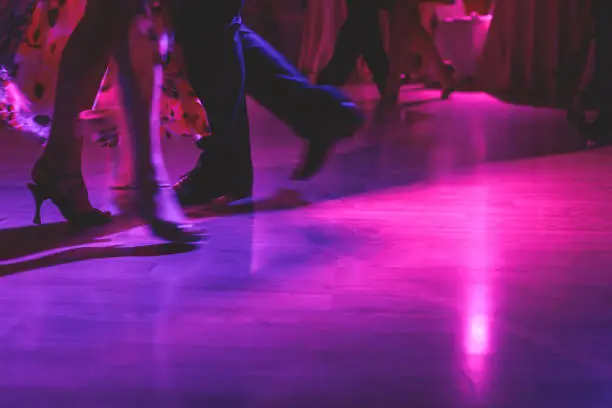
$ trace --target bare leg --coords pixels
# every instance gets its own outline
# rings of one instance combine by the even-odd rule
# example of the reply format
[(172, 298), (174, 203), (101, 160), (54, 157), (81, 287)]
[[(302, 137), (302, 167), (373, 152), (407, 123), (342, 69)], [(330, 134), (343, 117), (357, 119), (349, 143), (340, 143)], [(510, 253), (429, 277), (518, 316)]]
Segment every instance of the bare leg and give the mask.
[(76, 134), (77, 119), (81, 111), (91, 108), (93, 104), (107, 65), (119, 38), (125, 36), (135, 13), (138, 0), (88, 0), (83, 17), (70, 38), (63, 52), (60, 64), (53, 119), (48, 144), (42, 156), (36, 163), (32, 171), (33, 183), (27, 184), (35, 199), (36, 209), (33, 223), (40, 224), (40, 207), (48, 198), (56, 205), (66, 220), (73, 226), (81, 228), (105, 224), (111, 220), (109, 213), (99, 211), (91, 205), (82, 175), (82, 138)]
[[(115, 142), (114, 149), (110, 149), (112, 175), (110, 179), (111, 190), (123, 190), (135, 186), (134, 167), (134, 158), (132, 146), (132, 140), (127, 124), (126, 112), (122, 107), (122, 96), (118, 81), (117, 63), (113, 60), (109, 66), (104, 81), (103, 87), (107, 87), (107, 92), (100, 93), (92, 112), (88, 112), (93, 117), (102, 119), (96, 124), (96, 128), (85, 129), (82, 134), (96, 134), (96, 141), (109, 140), (109, 147)], [(89, 121), (81, 121), (81, 123), (88, 124)], [(116, 136), (116, 141), (111, 139)]]
[(128, 134), (121, 136), (129, 138), (133, 155), (134, 173), (137, 190), (136, 203), (139, 214), (152, 228), (156, 235), (172, 241), (191, 241), (195, 238), (181, 230), (178, 224), (182, 222), (182, 211), (175, 197), (172, 189), (161, 187), (169, 184), (168, 176), (164, 162), (160, 141), (160, 103), (163, 78), (163, 69), (156, 44), (149, 40), (135, 27), (129, 35), (120, 40), (115, 59), (117, 63), (121, 96), (125, 110), (125, 116), (127, 120)]
[(134, 150), (134, 161), (136, 182), (138, 186), (148, 183), (158, 184), (158, 178), (166, 178), (165, 169), (159, 139), (159, 103), (162, 74), (162, 67), (159, 61), (154, 61), (155, 50), (153, 45), (143, 50), (142, 42), (138, 42), (139, 48), (132, 46), (140, 33), (133, 33), (138, 30), (136, 28), (131, 35), (120, 41), (115, 58), (117, 64), (121, 98), (127, 119), (128, 135), (122, 135), (132, 146)]
[(62, 55), (59, 72), (53, 119), (48, 143), (43, 154), (43, 159), (57, 170), (80, 171), (82, 139), (74, 136), (74, 127), (80, 112), (91, 108), (108, 64), (118, 39), (127, 34), (132, 16), (129, 5), (134, 0), (89, 0), (83, 17), (68, 41)]
[(423, 57), (423, 60), (432, 64), (440, 80), (443, 91), (447, 91), (453, 89), (455, 86), (455, 82), (452, 74), (444, 62), (433, 40), (427, 31), (423, 26), (420, 20), (420, 16), (417, 9), (411, 16), (411, 22), (409, 25), (409, 36), (415, 42), (415, 47)]
[[(68, 195), (74, 210), (81, 212), (92, 210), (85, 190), (82, 186), (81, 170), (83, 165), (81, 156), (83, 141), (81, 137), (75, 134), (75, 125), (81, 111), (91, 108), (108, 64), (118, 39), (127, 34), (135, 9), (136, 0), (88, 0), (84, 15), (65, 47), (60, 64), (53, 118), (48, 143), (42, 156), (33, 172), (34, 181), (42, 184), (44, 180), (55, 196)], [(63, 175), (72, 175), (71, 179), (62, 179)], [(74, 183), (80, 183), (82, 188), (75, 188)]]

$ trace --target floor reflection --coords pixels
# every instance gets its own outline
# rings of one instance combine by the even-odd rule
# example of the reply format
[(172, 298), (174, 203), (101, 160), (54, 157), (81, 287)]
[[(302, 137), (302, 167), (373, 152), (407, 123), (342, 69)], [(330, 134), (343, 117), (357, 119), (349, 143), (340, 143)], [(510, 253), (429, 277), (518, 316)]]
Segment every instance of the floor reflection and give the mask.
[(463, 275), (464, 283), (465, 303), (463, 309), (464, 316), (463, 353), (466, 373), (471, 382), (474, 395), (470, 396), (478, 401), (484, 400), (488, 370), (488, 357), (491, 351), (491, 335), (490, 330), (492, 316), (491, 312), (492, 292), (491, 271), (494, 266), (490, 260), (494, 259), (495, 243), (495, 237), (488, 224), (489, 199), (488, 188), (486, 184), (475, 189), (472, 193), (472, 206), (466, 218), (467, 226), (470, 235), (469, 246), (465, 255), (465, 270)]
[[(24, 186), (40, 147), (6, 133), (0, 156), (0, 360), (5, 373), (0, 379), (1, 408), (57, 405), (80, 407), (183, 407), (522, 408), (604, 408), (611, 372), (612, 226), (610, 215), (612, 169), (609, 149), (566, 154), (578, 139), (560, 111), (510, 106), (483, 94), (456, 93), (449, 102), (412, 103), (437, 97), (440, 92), (407, 89), (402, 98), (410, 105), (391, 112), (353, 140), (342, 141), (321, 174), (309, 183), (286, 182), (304, 145), (279, 122), (255, 104), (250, 104), (257, 181), (255, 203), (224, 214), (195, 213), (193, 222), (207, 231), (208, 240), (194, 248), (158, 243), (141, 224), (74, 238), (67, 233), (54, 206), (45, 206), (46, 226), (31, 227), (31, 199)], [(86, 145), (85, 174), (94, 204), (105, 204), (107, 167), (98, 147)], [(199, 153), (188, 139), (163, 140), (173, 179), (189, 170)], [(376, 97), (375, 88), (361, 90)]]

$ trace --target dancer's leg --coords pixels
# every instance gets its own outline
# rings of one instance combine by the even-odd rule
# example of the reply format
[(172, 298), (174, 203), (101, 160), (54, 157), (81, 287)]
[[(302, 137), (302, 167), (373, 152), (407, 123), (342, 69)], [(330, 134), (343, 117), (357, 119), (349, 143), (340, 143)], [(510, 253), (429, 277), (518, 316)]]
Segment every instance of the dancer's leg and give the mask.
[(601, 1), (598, 7), (596, 17), (595, 48), (596, 46), (595, 57), (595, 86), (597, 95), (602, 112), (612, 120), (612, 53), (610, 49), (610, 42), (612, 38), (612, 4), (608, 1)]
[(442, 58), (432, 38), (429, 33), (422, 24), (418, 8), (408, 8), (403, 12), (407, 13), (407, 19), (408, 35), (410, 40), (414, 42), (415, 48), (422, 56), (424, 63), (431, 63), (438, 76), (443, 92), (448, 92), (453, 90), (456, 85), (452, 73)]
[(253, 172), (249, 136), (249, 127), (244, 86), (245, 80), (244, 56), (239, 31), (242, 24), (240, 13), (242, 0), (226, 0), (219, 2), (196, 0), (183, 1), (177, 17), (177, 37), (181, 43), (189, 82), (205, 108), (211, 125), (212, 136), (203, 138), (199, 145), (203, 150), (195, 168), (176, 185), (176, 191), (183, 204), (205, 204), (220, 197), (236, 199), (251, 196), (253, 185)]
[(82, 138), (77, 136), (74, 128), (80, 112), (91, 109), (109, 61), (119, 39), (127, 35), (134, 11), (135, 0), (88, 0), (83, 17), (68, 41), (62, 55), (59, 71), (52, 124), (50, 131), (49, 140), (41, 160), (59, 173), (77, 174), (81, 172), (81, 162)]
[(118, 40), (127, 34), (138, 0), (88, 0), (84, 15), (71, 36), (63, 52), (60, 64), (53, 119), (48, 143), (42, 156), (31, 171), (34, 184), (29, 185), (35, 199), (37, 209), (34, 222), (40, 223), (40, 205), (47, 199), (51, 199), (70, 223), (82, 227), (104, 224), (110, 220), (109, 214), (100, 212), (92, 207), (82, 176), (82, 160), (81, 156), (83, 141), (75, 132), (76, 123), (80, 112), (92, 107), (109, 60)]
[(239, 31), (243, 46), (246, 71), (246, 93), (293, 129), (298, 136), (307, 139), (311, 138), (311, 133), (321, 131), (330, 121), (339, 122), (343, 117), (344, 107), (349, 105), (353, 107), (351, 100), (337, 89), (330, 86), (313, 85), (292, 64), (257, 33), (244, 25)]
[(386, 81), (389, 71), (389, 61), (388, 56), (385, 50), (379, 18), (379, 8), (375, 1), (364, 0), (354, 0), (346, 2), (350, 12), (356, 15), (354, 18), (359, 22), (359, 28), (357, 40), (360, 44), (361, 53), (372, 75), (374, 81), (381, 95), (385, 96)]
[(612, 143), (612, 53), (609, 48), (610, 41), (612, 38), (612, 5), (609, 1), (601, 1), (594, 3), (595, 25), (594, 90), (599, 109), (599, 114), (595, 121), (589, 125), (585, 126), (583, 130), (589, 140), (589, 144), (596, 145), (608, 145)]
[(152, 184), (156, 186), (162, 183), (169, 183), (161, 150), (159, 133), (160, 101), (163, 70), (160, 60), (154, 61), (152, 57), (156, 52), (153, 45), (143, 48), (140, 41), (138, 50), (133, 45), (138, 34), (133, 34), (120, 43), (115, 58), (117, 64), (121, 98), (125, 111), (125, 116), (127, 121), (128, 135), (123, 135), (132, 146), (134, 153), (134, 177), (137, 185)]
[[(140, 32), (135, 26), (130, 35), (119, 41), (115, 58), (117, 62), (119, 83), (127, 121), (128, 134), (121, 136), (129, 138), (134, 156), (133, 160), (136, 185), (136, 202), (138, 213), (152, 228), (154, 233), (162, 238), (174, 241), (192, 240), (192, 237), (181, 230), (178, 224), (183, 221), (182, 212), (173, 192), (169, 187), (169, 180), (165, 165), (160, 142), (160, 103), (163, 80), (163, 69), (158, 45), (151, 41), (146, 41), (146, 35)], [(164, 184), (169, 188), (162, 188)]]
[(363, 116), (359, 108), (338, 90), (330, 86), (312, 84), (276, 50), (256, 33), (242, 25), (240, 32), (244, 54), (246, 70), (246, 92), (293, 129), (295, 133), (309, 142), (300, 164), (293, 177), (303, 179), (311, 177), (323, 166), (329, 151), (340, 138), (352, 136), (363, 123)]
[(397, 100), (401, 83), (400, 79), (401, 75), (410, 73), (409, 65), (409, 61), (410, 54), (408, 45), (410, 44), (408, 14), (406, 11), (406, 1), (397, 1), (393, 7), (388, 11), (389, 29), (390, 67), (386, 85), (385, 95), (388, 100)]
[(361, 53), (361, 29), (360, 12), (354, 12), (355, 7), (352, 5), (360, 1), (346, 0), (347, 6), (347, 17), (340, 30), (337, 37), (334, 48), (334, 52), (330, 60), (321, 71), (318, 76), (317, 84), (340, 86), (345, 84), (348, 80), (357, 63), (359, 57)]

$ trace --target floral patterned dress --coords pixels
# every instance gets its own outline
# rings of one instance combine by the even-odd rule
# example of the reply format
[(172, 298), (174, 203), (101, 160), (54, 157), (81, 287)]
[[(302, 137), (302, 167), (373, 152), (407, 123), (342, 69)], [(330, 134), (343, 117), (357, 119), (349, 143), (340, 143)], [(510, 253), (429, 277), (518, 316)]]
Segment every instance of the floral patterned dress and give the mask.
[[(0, 50), (6, 69), (0, 69), (0, 120), (5, 122), (45, 142), (47, 138), (52, 115), (59, 64), (63, 48), (82, 15), (87, 0), (0, 0), (0, 9), (4, 18), (0, 17), (0, 27), (12, 29), (0, 29)], [(161, 102), (161, 129), (164, 136), (180, 136), (203, 137), (211, 133), (204, 109), (186, 80), (180, 61), (180, 50), (175, 49), (165, 63), (163, 94)], [(117, 106), (116, 79), (116, 69), (111, 62), (93, 110), (107, 110)], [(147, 13), (146, 18), (142, 17), (135, 23), (144, 34), (139, 37), (143, 44), (143, 48), (151, 47), (150, 41), (157, 38), (144, 31), (161, 26), (161, 17), (153, 13)], [(21, 22), (21, 27), (15, 22)]]

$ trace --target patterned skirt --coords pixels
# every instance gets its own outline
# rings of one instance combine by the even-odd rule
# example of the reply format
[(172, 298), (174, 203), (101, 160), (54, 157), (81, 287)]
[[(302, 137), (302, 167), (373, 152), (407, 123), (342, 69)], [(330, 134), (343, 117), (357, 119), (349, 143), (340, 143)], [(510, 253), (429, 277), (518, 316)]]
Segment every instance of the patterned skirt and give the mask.
[[(55, 88), (62, 51), (69, 37), (82, 16), (87, 0), (0, 0), (0, 9), (4, 18), (0, 18), (0, 60), (6, 68), (0, 68), (0, 120), (33, 136), (44, 143), (48, 137), (55, 95)], [(197, 138), (209, 135), (210, 129), (205, 110), (189, 85), (180, 62), (180, 50), (175, 48), (164, 65), (164, 80), (161, 104), (161, 128), (163, 137), (186, 136)], [(111, 63), (93, 109), (103, 113), (113, 111), (118, 105), (116, 87), (116, 67)], [(150, 49), (159, 44), (150, 42), (158, 37), (150, 35), (152, 31), (161, 26), (161, 18), (154, 13), (147, 13), (137, 18), (134, 29), (139, 31), (141, 35), (134, 37), (141, 41), (134, 49)], [(4, 23), (5, 18), (12, 23), (12, 27)], [(113, 144), (112, 140), (104, 140), (104, 144)]]

